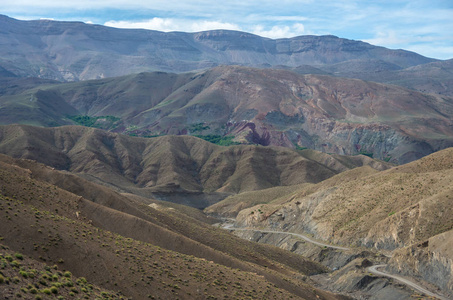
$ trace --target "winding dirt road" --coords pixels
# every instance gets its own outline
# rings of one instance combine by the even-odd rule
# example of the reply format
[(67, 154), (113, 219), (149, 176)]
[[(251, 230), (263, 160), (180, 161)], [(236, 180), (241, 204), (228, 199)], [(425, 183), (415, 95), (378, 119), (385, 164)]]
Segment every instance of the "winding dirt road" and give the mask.
[(262, 230), (258, 229), (237, 228), (233, 227), (232, 223), (227, 225), (223, 226), (224, 229), (240, 231), (251, 231), (267, 233), (271, 233), (286, 234), (296, 236), (301, 238), (313, 244), (323, 247), (337, 249), (346, 251), (351, 249), (349, 248), (331, 245), (315, 241), (308, 237), (304, 235), (295, 233), (279, 231)]
[(384, 268), (388, 265), (382, 264), (380, 265), (375, 265), (368, 268), (367, 270), (371, 273), (375, 275), (388, 277), (396, 280), (401, 282), (414, 289), (428, 296), (437, 298), (443, 300), (448, 300), (448, 299), (444, 297), (431, 292), (417, 284), (402, 277), (395, 275), (394, 275), (377, 270), (379, 268)]
[[(379, 268), (383, 268), (388, 265), (382, 264), (380, 265), (375, 265), (368, 268), (368, 272), (378, 276), (382, 276), (394, 279), (428, 296), (437, 298), (443, 300), (447, 300), (449, 299), (440, 295), (433, 293), (419, 285), (400, 276), (394, 275), (377, 270)], [(301, 234), (279, 231), (263, 230), (257, 229), (237, 228), (233, 227), (233, 224), (225, 224), (221, 227), (228, 230), (241, 231), (251, 231), (267, 233), (271, 233), (286, 234), (296, 236), (301, 238), (308, 242), (312, 243), (319, 246), (324, 247), (342, 250), (350, 250), (350, 248), (343, 247), (331, 245), (315, 241), (308, 237)]]

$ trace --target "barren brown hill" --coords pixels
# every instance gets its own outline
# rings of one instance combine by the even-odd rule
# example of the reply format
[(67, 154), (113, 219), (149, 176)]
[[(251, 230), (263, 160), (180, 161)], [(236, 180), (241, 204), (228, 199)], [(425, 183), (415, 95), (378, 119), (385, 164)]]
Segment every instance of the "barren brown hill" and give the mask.
[[(148, 297), (163, 298), (177, 297), (184, 299), (216, 297), (220, 296), (287, 299), (292, 297), (306, 299), (335, 299), (336, 296), (313, 288), (299, 280), (303, 274), (323, 271), (323, 267), (296, 255), (283, 255), (280, 249), (254, 244), (232, 237), (229, 233), (167, 209), (156, 209), (79, 178), (74, 176), (28, 160), (17, 160), (1, 155), (0, 179), (1, 183), (0, 210), (2, 221), (0, 236), (4, 245), (15, 251), (55, 267), (57, 275), (67, 270), (76, 276), (82, 276), (102, 288), (121, 292), (125, 297), (140, 298)], [(69, 189), (78, 189), (81, 194), (90, 194), (98, 203), (50, 184), (47, 181), (56, 181)], [(28, 293), (19, 288), (25, 287), (29, 282), (21, 272), (16, 283), (21, 287), (11, 290), (17, 293)], [(178, 228), (200, 238), (205, 241), (198, 242), (178, 232)], [(51, 284), (40, 280), (39, 294), (45, 295), (44, 286)], [(84, 290), (93, 296), (96, 291), (91, 288)], [(216, 244), (224, 244), (224, 249), (216, 248)], [(206, 245), (210, 241), (212, 247)]]
[[(383, 172), (369, 171), (366, 167), (342, 173), (316, 185), (303, 188), (299, 193), (294, 194), (277, 204), (261, 205), (241, 211), (238, 216), (238, 222), (243, 225), (261, 226), (268, 224), (293, 231), (309, 232), (322, 239), (346, 245), (352, 244), (385, 249), (393, 249), (421, 242), (431, 237), (453, 228), (450, 200), (452, 189), (451, 183), (453, 179), (453, 148), (449, 148), (406, 165), (392, 168)], [(254, 213), (259, 208), (263, 214)]]
[(350, 79), (319, 75), (299, 75), (292, 71), (225, 66), (215, 68), (195, 74), (143, 73), (136, 75), (92, 81), (42, 86), (1, 97), (0, 119), (2, 124), (21, 123), (43, 126), (78, 124), (100, 127), (112, 131), (144, 136), (167, 135), (199, 135), (207, 139), (217, 138), (232, 142), (291, 147), (306, 147), (324, 152), (351, 155), (362, 153), (380, 159), (400, 163), (412, 161), (436, 151), (453, 145), (453, 98), (440, 95), (429, 95), (395, 86)]
[[(317, 184), (305, 185), (294, 191), (272, 198), (266, 204), (266, 198), (260, 204), (241, 210), (236, 218), (236, 226), (277, 231), (285, 231), (309, 234), (318, 239), (350, 247), (369, 247), (393, 254), (387, 270), (427, 281), (440, 288), (445, 295), (453, 295), (451, 268), (452, 255), (450, 250), (452, 241), (453, 217), (451, 204), (453, 192), (453, 148), (448, 148), (408, 164), (383, 171), (377, 171), (367, 166), (344, 172)], [(263, 242), (279, 245), (281, 238), (277, 237), (263, 238)], [(225, 207), (220, 207), (221, 203), (207, 208), (225, 213)], [(243, 206), (248, 207), (250, 203), (256, 204), (253, 192)]]
[(279, 186), (286, 186), (303, 183), (317, 183), (338, 173), (358, 166), (369, 165), (379, 169), (388, 168), (388, 164), (362, 156), (351, 158), (324, 154), (313, 151), (299, 152), (282, 147), (239, 146), (224, 147), (215, 145), (194, 137), (184, 136), (166, 136), (146, 139), (126, 136), (91, 128), (75, 126), (69, 127), (43, 128), (20, 125), (0, 126), (0, 152), (15, 157), (32, 159), (61, 170), (66, 170), (96, 182), (100, 182), (117, 190), (147, 197), (155, 197), (203, 208), (220, 200), (231, 194)]
[[(287, 201), (289, 195), (305, 190), (310, 191), (317, 188), (314, 183), (302, 183), (302, 184), (287, 186), (280, 186), (254, 191), (249, 191), (229, 196), (225, 199), (206, 208), (204, 213), (225, 217), (235, 217), (243, 209), (260, 204), (282, 201)], [(393, 165), (383, 163), (363, 155), (354, 156), (331, 155), (307, 149), (306, 150), (297, 151), (305, 158), (317, 161), (326, 166), (338, 172), (344, 172), (340, 180), (349, 180), (358, 176), (354, 174), (362, 174), (378, 172), (376, 170), (385, 170)], [(338, 183), (336, 175), (321, 182), (322, 186), (330, 185)], [(368, 166), (368, 168), (362, 168), (362, 166)], [(355, 170), (348, 171), (350, 168)]]

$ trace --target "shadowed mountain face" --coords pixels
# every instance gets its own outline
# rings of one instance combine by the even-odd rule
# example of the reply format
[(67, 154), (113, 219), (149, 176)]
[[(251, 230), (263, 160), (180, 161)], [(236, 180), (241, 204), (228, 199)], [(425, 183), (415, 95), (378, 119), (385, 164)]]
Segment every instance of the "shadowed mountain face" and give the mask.
[(12, 125), (0, 127), (0, 152), (15, 157), (32, 159), (56, 168), (73, 172), (96, 182), (102, 183), (120, 191), (150, 197), (155, 197), (202, 208), (219, 201), (229, 195), (253, 190), (304, 183), (316, 183), (351, 168), (364, 165), (370, 165), (377, 169), (384, 169), (390, 166), (364, 156), (351, 157), (333, 156), (317, 152), (319, 155), (300, 153), (286, 148), (251, 146), (238, 146), (224, 147), (215, 145), (194, 137), (180, 136), (168, 136), (149, 139), (130, 137), (90, 128), (73, 126), (72, 127), (44, 128)]
[(1, 97), (0, 119), (2, 124), (21, 123), (45, 126), (75, 124), (67, 116), (86, 115), (99, 118), (97, 126), (114, 131), (145, 136), (175, 134), (232, 136), (234, 142), (292, 147), (296, 145), (332, 153), (351, 155), (360, 153), (399, 163), (405, 163), (453, 145), (453, 98), (437, 95), (424, 94), (395, 86), (321, 75), (300, 75), (286, 70), (258, 69), (233, 66), (224, 66), (197, 73), (176, 74), (157, 72), (83, 82), (38, 85), (32, 89), (20, 90), (13, 83), (11, 92), (6, 86)]
[(83, 80), (124, 75), (138, 72), (159, 70), (174, 72), (182, 72), (211, 67), (221, 64), (235, 64), (251, 66), (268, 66), (283, 65), (287, 66), (335, 64), (353, 59), (377, 59), (403, 68), (436, 61), (411, 52), (400, 50), (391, 50), (362, 42), (343, 39), (332, 36), (302, 36), (289, 39), (281, 39), (273, 40), (242, 32), (221, 30), (193, 33), (172, 32), (168, 33), (145, 30), (129, 30), (112, 28), (75, 22), (59, 22), (46, 20), (32, 21), (20, 21), (0, 15), (0, 65), (8, 71), (23, 77), (41, 77), (60, 80)]
[(394, 84), (415, 90), (421, 92), (434, 94), (451, 97), (453, 96), (453, 59), (429, 63), (406, 68), (402, 68), (396, 65), (381, 60), (365, 59), (357, 59), (330, 65), (318, 66), (319, 69), (312, 70), (305, 67), (294, 68), (293, 70), (298, 73), (305, 74), (309, 73), (318, 74), (322, 73), (342, 77), (346, 77), (378, 82)]

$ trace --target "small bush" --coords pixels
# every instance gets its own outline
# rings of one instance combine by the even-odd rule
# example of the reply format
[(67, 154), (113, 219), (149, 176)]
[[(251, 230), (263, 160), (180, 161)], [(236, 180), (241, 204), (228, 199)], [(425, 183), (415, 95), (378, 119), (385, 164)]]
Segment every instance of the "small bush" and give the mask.
[(24, 271), (19, 271), (19, 274), (23, 276), (24, 278), (28, 278), (29, 275), (28, 272)]
[(65, 282), (65, 286), (69, 287), (73, 287), (74, 285), (74, 283), (73, 282), (69, 280), (70, 281)]
[(81, 276), (78, 280), (77, 278), (77, 283), (80, 284), (86, 284), (87, 282), (86, 278), (82, 277)]
[(58, 292), (58, 288), (54, 286), (53, 285), (50, 289), (53, 294), (57, 294)]
[(0, 284), (4, 283), (5, 281), (5, 277), (4, 279), (3, 275), (0, 275)]
[(13, 267), (18, 267), (20, 264), (15, 260), (14, 260), (10, 262), (10, 265)]
[(65, 272), (64, 272), (63, 276), (69, 278), (72, 276), (71, 272), (67, 271)]
[(42, 292), (43, 293), (49, 295), (52, 293), (51, 289), (45, 288), (47, 289), (43, 289)]
[(14, 255), (17, 259), (22, 260), (23, 260), (23, 255), (20, 253), (15, 253)]

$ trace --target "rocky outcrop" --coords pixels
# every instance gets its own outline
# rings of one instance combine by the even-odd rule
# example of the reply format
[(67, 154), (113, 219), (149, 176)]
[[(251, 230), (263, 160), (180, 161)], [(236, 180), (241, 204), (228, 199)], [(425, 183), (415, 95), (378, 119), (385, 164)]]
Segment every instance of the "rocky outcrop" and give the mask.
[(388, 269), (392, 272), (422, 279), (431, 283), (439, 287), (443, 292), (451, 297), (453, 296), (453, 255), (452, 248), (453, 232), (449, 231), (436, 236), (418, 244), (403, 248), (395, 252), (389, 263)]

